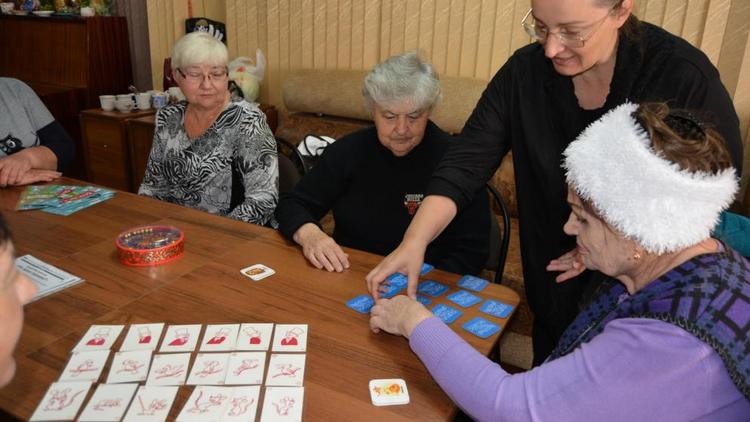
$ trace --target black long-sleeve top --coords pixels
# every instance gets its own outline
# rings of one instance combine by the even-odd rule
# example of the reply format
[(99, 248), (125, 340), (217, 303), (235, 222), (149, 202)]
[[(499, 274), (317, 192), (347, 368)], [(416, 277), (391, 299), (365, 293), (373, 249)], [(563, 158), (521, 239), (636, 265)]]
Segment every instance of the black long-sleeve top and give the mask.
[[(396, 157), (378, 141), (376, 128), (369, 127), (348, 135), (330, 145), (314, 168), (297, 184), (293, 191), (282, 195), (276, 213), (280, 231), (291, 241), (294, 234), (304, 223), (317, 223), (332, 208), (335, 222), (333, 238), (340, 245), (383, 255), (390, 253), (398, 246), (417, 209), (408, 207), (420, 203), (432, 174), (450, 143), (456, 140), (429, 121), (423, 140), (406, 157)], [(425, 261), (445, 270), (461, 274), (478, 274), (487, 260), (489, 233), (489, 211), (487, 194), (480, 185), (461, 212), (446, 229), (427, 249)]]
[(554, 326), (559, 335), (577, 313), (576, 303), (582, 290), (581, 280), (558, 284), (553, 280), (557, 274), (545, 271), (547, 263), (575, 247), (575, 239), (564, 234), (562, 228), (571, 211), (566, 201), (566, 185), (561, 163), (562, 152), (586, 126), (614, 107), (625, 102), (665, 101), (671, 106), (707, 111), (713, 118), (713, 123), (725, 139), (738, 175), (741, 174), (742, 147), (737, 114), (716, 69), (702, 52), (683, 40), (651, 24), (640, 22), (636, 37), (620, 36), (613, 79), (605, 104), (597, 110), (584, 110), (579, 106), (571, 77), (558, 74), (549, 59), (545, 57), (542, 45), (537, 43), (518, 49), (491, 80), (462, 131), (462, 141), (452, 143), (431, 180), (427, 193), (448, 196), (462, 209), (478, 187), (491, 177), (508, 151), (512, 149), (518, 204), (522, 260), (527, 297), (538, 324)]

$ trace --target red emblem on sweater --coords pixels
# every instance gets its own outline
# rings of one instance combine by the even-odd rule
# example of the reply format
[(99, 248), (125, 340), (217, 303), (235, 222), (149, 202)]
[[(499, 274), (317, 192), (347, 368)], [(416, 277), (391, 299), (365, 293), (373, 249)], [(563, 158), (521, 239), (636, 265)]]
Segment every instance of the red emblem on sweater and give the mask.
[(409, 215), (413, 216), (417, 211), (424, 197), (424, 194), (405, 194), (404, 199), (404, 205), (408, 211)]

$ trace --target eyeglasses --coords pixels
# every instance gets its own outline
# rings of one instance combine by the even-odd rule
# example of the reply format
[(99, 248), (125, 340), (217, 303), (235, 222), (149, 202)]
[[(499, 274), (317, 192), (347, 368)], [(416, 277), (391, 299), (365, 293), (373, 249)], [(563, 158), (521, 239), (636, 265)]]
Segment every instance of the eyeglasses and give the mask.
[(536, 22), (529, 22), (534, 19), (532, 13), (533, 9), (529, 9), (523, 19), (521, 24), (527, 34), (540, 43), (545, 43), (549, 35), (554, 35), (562, 45), (573, 48), (580, 48), (584, 47), (586, 42), (595, 34), (609, 15), (610, 11), (600, 20), (593, 25), (597, 25), (585, 36), (581, 36), (579, 32), (552, 32), (545, 26), (537, 26)]
[(177, 72), (181, 75), (183, 79), (192, 84), (199, 84), (203, 82), (206, 77), (211, 83), (223, 81), (228, 75), (228, 71), (226, 68), (218, 69), (213, 70), (206, 74), (199, 71), (193, 70), (185, 71), (180, 68), (176, 68)]

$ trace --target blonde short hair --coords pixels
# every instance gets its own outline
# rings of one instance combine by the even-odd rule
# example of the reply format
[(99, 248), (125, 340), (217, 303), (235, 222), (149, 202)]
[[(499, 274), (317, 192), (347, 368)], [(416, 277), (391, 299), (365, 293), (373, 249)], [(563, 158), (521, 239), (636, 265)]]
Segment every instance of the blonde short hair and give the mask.
[(228, 51), (226, 47), (223, 43), (207, 33), (203, 32), (193, 32), (185, 35), (178, 40), (173, 47), (171, 55), (171, 66), (173, 70), (195, 64), (204, 63), (216, 66), (227, 66), (228, 62)]

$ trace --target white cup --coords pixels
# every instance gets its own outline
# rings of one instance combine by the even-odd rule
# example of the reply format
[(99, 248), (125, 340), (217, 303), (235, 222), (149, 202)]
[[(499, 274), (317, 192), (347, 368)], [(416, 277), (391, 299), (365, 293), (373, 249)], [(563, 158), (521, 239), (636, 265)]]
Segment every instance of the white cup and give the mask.
[(133, 94), (120, 94), (116, 96), (117, 101), (122, 100), (128, 100), (133, 101)]
[(116, 97), (113, 95), (101, 95), (99, 96), (101, 108), (105, 111), (110, 111), (114, 110), (115, 106)]
[(81, 7), (80, 10), (80, 15), (83, 17), (91, 17), (95, 16), (95, 11), (93, 7)]
[(134, 105), (133, 101), (129, 99), (119, 99), (115, 101), (115, 108), (121, 112), (129, 112), (133, 109)]
[(151, 108), (151, 94), (147, 92), (146, 93), (142, 93), (136, 94), (136, 103), (139, 110), (147, 110)]
[(168, 90), (170, 101), (174, 102), (186, 100), (186, 98), (179, 87), (170, 87)]

